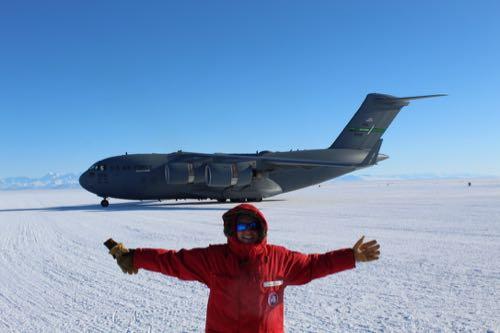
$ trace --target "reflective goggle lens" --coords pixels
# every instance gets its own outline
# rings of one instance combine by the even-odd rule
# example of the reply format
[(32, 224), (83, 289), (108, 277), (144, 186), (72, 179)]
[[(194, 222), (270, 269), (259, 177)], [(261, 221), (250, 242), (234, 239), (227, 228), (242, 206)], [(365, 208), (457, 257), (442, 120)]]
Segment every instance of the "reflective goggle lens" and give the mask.
[(248, 230), (257, 230), (259, 226), (257, 222), (253, 222), (249, 223), (237, 223), (236, 227), (236, 231), (238, 232), (242, 232)]

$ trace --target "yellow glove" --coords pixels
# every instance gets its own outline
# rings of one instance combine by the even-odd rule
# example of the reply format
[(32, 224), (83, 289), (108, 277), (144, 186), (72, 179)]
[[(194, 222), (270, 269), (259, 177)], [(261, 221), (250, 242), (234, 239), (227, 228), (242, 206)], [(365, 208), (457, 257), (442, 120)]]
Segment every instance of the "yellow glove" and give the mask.
[(122, 243), (118, 243), (118, 244), (112, 247), (109, 252), (117, 261), (117, 263), (120, 267), (124, 273), (133, 274), (138, 274), (138, 269), (134, 267), (133, 263), (134, 249), (129, 249), (125, 247)]
[(353, 248), (354, 255), (356, 262), (367, 262), (379, 259), (380, 253), (380, 245), (374, 240), (364, 243), (364, 236), (362, 236), (356, 243)]

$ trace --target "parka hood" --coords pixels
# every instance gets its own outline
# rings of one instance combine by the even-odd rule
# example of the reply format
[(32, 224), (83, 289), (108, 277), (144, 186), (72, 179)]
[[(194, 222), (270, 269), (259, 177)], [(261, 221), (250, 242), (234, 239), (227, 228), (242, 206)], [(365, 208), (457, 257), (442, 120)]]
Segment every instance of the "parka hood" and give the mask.
[[(241, 204), (234, 207), (223, 214), (224, 228), (224, 233), (228, 239), (229, 248), (240, 258), (252, 258), (258, 256), (264, 252), (267, 244), (267, 237), (268, 225), (267, 221), (262, 213), (258, 208), (251, 204)], [(237, 239), (236, 232), (236, 221), (239, 215), (248, 215), (253, 217), (260, 222), (261, 228), (259, 234), (259, 242), (252, 244), (246, 244), (242, 243)]]

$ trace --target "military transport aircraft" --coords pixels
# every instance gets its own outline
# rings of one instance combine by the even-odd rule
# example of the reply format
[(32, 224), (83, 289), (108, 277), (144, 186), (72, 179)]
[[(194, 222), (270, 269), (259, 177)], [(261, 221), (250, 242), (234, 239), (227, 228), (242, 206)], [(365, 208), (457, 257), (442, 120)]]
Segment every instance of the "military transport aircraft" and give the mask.
[(382, 142), (381, 138), (401, 108), (409, 104), (409, 100), (442, 96), (443, 94), (399, 98), (388, 95), (373, 93), (367, 95), (361, 106), (331, 146), (326, 149), (319, 149), (279, 152), (263, 151), (252, 154), (195, 153), (179, 151), (168, 154), (128, 154), (107, 158), (97, 162), (81, 175), (79, 182), (83, 188), (103, 198), (100, 205), (107, 207), (109, 197), (135, 200), (158, 199), (214, 199), (220, 202), (260, 201), (265, 198), (320, 183), (356, 170), (369, 167), (389, 157), (379, 153)]

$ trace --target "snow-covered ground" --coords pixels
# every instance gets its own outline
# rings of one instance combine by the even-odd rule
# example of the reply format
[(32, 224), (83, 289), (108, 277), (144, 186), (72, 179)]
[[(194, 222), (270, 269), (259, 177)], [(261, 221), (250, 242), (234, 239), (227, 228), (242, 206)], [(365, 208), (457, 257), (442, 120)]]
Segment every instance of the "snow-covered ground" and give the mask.
[[(470, 188), (461, 180), (421, 181), (400, 181), (332, 182), (279, 196), (257, 204), (270, 222), (269, 242), (305, 252), (322, 252), (336, 248), (352, 246), (360, 235), (377, 239), (381, 245), (381, 259), (375, 263), (359, 264), (356, 269), (317, 280), (305, 286), (287, 288), (285, 322), (287, 332), (448, 332), (453, 331), (500, 332), (500, 180), (475, 180)], [(101, 243), (111, 236), (131, 247), (189, 248), (224, 242), (221, 215), (234, 204), (187, 202), (130, 202), (112, 199), (110, 208), (102, 209), (96, 196), (81, 190), (0, 191), (0, 332), (86, 332), (203, 332), (208, 290), (197, 282), (184, 282), (144, 270), (135, 276), (124, 275)]]

